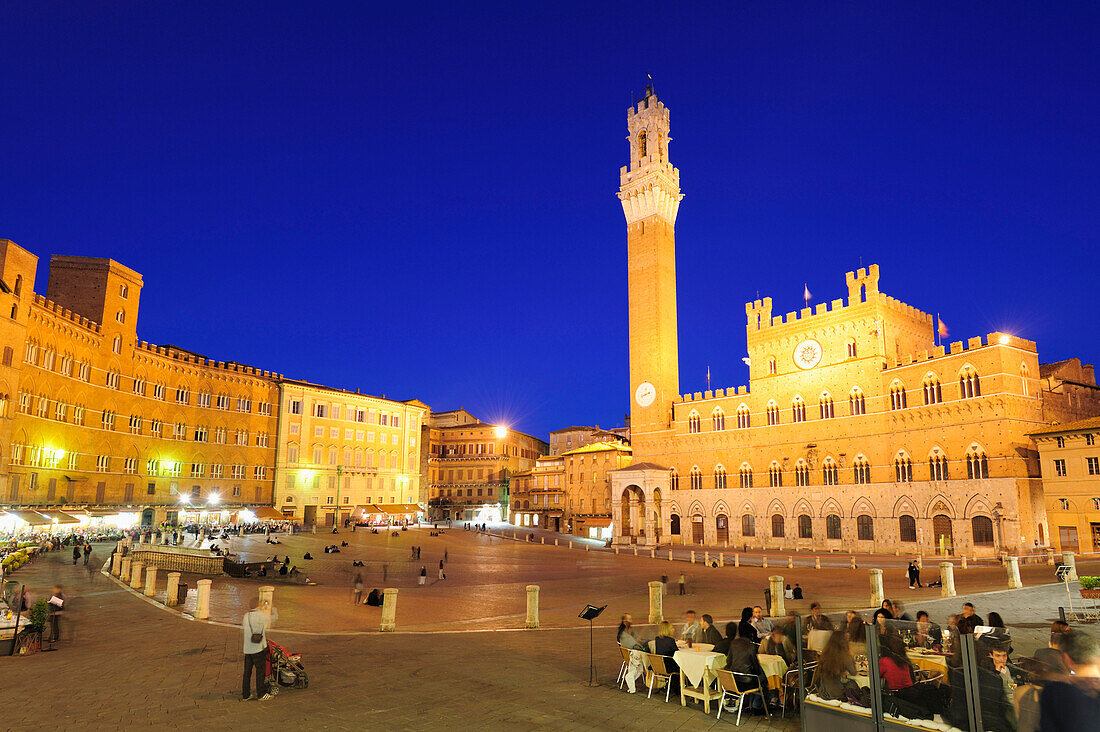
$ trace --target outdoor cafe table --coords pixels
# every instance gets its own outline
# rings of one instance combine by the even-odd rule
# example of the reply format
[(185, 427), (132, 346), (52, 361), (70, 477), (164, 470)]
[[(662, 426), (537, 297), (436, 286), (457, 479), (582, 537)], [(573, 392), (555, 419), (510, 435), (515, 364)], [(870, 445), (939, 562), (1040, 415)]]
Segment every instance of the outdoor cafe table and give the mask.
[(717, 682), (716, 670), (724, 668), (726, 661), (725, 655), (708, 650), (714, 647), (709, 644), (697, 644), (690, 648), (678, 649), (672, 658), (679, 667), (681, 702), (682, 706), (686, 706), (686, 699), (690, 697), (703, 700), (705, 713), (709, 714), (711, 700), (720, 700), (723, 692)]
[(763, 654), (759, 654), (757, 657), (763, 671), (768, 681), (769, 689), (778, 690), (782, 693), (784, 678), (788, 669), (788, 665), (782, 657), (777, 655)]
[(928, 671), (943, 673), (946, 680), (947, 668), (946, 657), (940, 654), (930, 651), (924, 651), (921, 649), (910, 649), (907, 653), (908, 658), (917, 668)]

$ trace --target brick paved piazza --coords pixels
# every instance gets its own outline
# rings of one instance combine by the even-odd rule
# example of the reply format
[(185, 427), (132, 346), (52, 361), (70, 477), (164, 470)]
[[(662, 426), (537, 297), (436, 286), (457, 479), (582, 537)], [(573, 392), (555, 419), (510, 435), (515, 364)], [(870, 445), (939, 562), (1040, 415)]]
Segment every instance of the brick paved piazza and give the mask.
[[(62, 583), (71, 601), (60, 652), (0, 659), (7, 728), (44, 729), (77, 724), (91, 729), (210, 726), (253, 729), (299, 724), (315, 729), (434, 729), (472, 723), (483, 729), (703, 729), (732, 726), (732, 720), (708, 718), (699, 707), (628, 695), (611, 685), (618, 666), (610, 628), (596, 628), (596, 655), (602, 688), (586, 688), (588, 635), (575, 615), (586, 601), (607, 603), (606, 625), (628, 610), (645, 619), (647, 580), (686, 569), (691, 595), (667, 598), (666, 615), (677, 615), (689, 606), (725, 621), (760, 594), (766, 574), (779, 571), (806, 586), (808, 599), (820, 598), (828, 608), (866, 605), (868, 577), (864, 569), (720, 569), (521, 543), (454, 530), (437, 539), (418, 529), (393, 537), (349, 532), (296, 536), (276, 549), (298, 559), (307, 549), (316, 557), (309, 571), (319, 586), (278, 586), (275, 597), (282, 618), (271, 638), (302, 655), (312, 682), (307, 690), (286, 689), (272, 701), (239, 703), (241, 630), (219, 621), (234, 619), (243, 598), (254, 595), (258, 582), (215, 579), (213, 624), (191, 621), (187, 615), (154, 606), (103, 575), (66, 562), (64, 553), (48, 554), (15, 575), (40, 597), (54, 581)], [(401, 587), (397, 634), (378, 634), (378, 609), (350, 606), (351, 560), (364, 560), (366, 587), (380, 586), (381, 562), (389, 564), (391, 586)], [(1043, 622), (1056, 614), (1057, 586), (976, 597), (980, 611), (997, 603), (1011, 625), (1015, 616)], [(523, 626), (525, 584), (542, 586), (543, 625), (543, 631), (489, 631)], [(901, 586), (902, 570), (886, 571), (888, 592), (906, 599), (911, 610), (927, 599), (935, 616), (951, 608), (934, 602), (937, 590), (910, 591)], [(960, 593), (1002, 587), (1004, 571), (994, 567), (956, 572)], [(448, 553), (448, 580), (415, 586), (420, 564), (435, 569), (445, 547)], [(233, 541), (234, 549), (266, 555), (277, 550), (256, 537)], [(796, 721), (741, 720), (743, 729), (797, 729)], [(1050, 567), (1024, 567), (1026, 585), (1050, 581)], [(338, 555), (324, 555), (323, 546), (336, 540), (353, 544)], [(421, 563), (406, 565), (411, 544), (423, 544)], [(104, 560), (107, 547), (98, 547), (96, 556)]]

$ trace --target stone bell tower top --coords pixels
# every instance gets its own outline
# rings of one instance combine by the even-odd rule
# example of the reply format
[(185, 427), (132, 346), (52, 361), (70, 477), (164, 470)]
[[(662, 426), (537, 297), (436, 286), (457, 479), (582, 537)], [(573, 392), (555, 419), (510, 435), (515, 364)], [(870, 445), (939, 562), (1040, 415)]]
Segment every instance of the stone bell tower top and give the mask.
[(669, 224), (674, 226), (680, 200), (679, 171), (669, 163), (669, 111), (658, 99), (651, 85), (646, 87), (642, 100), (628, 110), (627, 117), (630, 164), (620, 169), (621, 188), (618, 195), (622, 203), (626, 220), (630, 224), (656, 214)]

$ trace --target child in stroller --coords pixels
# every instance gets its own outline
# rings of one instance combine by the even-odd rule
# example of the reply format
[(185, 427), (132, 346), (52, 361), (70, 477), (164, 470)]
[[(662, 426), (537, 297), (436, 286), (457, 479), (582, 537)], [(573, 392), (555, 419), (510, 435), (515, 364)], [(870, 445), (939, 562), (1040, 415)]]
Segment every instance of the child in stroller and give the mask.
[(308, 688), (308, 676), (302, 664), (300, 655), (291, 653), (285, 648), (268, 639), (269, 651), (267, 663), (267, 681), (269, 693), (273, 695), (278, 694), (281, 687)]

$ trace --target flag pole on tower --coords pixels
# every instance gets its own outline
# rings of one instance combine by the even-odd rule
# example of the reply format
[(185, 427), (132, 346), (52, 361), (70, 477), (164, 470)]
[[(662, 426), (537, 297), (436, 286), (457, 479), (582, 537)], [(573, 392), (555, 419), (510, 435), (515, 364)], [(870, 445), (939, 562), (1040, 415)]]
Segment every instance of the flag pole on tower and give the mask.
[(804, 297), (805, 307), (808, 308), (811, 297), (811, 293), (808, 289), (808, 285), (804, 282), (804, 291), (803, 295)]
[(707, 390), (710, 391), (711, 389), (711, 377), (709, 364), (708, 364), (706, 377), (707, 385)]

